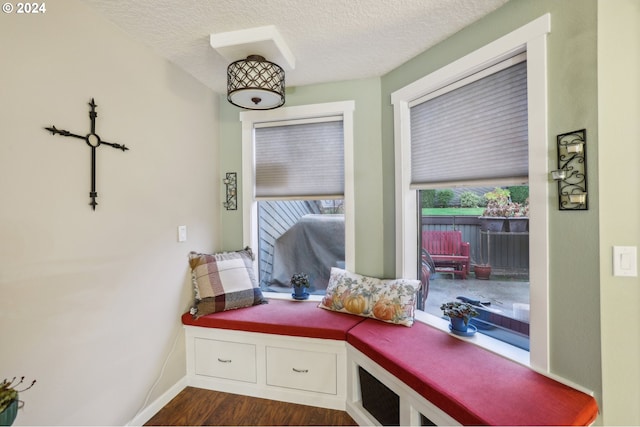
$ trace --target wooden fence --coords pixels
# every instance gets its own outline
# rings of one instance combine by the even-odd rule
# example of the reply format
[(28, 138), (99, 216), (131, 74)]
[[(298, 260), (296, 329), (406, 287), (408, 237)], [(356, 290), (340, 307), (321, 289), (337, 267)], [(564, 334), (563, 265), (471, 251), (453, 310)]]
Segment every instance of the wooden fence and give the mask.
[(488, 233), (480, 231), (480, 220), (474, 216), (422, 216), (422, 230), (461, 230), (463, 241), (470, 242), (471, 265), (486, 263), (490, 263), (495, 274), (514, 276), (528, 276), (529, 266), (529, 233)]

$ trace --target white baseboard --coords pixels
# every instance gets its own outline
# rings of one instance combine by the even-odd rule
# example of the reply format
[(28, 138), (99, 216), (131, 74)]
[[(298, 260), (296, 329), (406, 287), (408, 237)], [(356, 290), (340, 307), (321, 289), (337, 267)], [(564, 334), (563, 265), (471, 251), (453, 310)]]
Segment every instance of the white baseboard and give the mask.
[(188, 384), (186, 375), (154, 401), (135, 415), (133, 419), (126, 424), (126, 426), (142, 426), (150, 419), (161, 409), (183, 390)]

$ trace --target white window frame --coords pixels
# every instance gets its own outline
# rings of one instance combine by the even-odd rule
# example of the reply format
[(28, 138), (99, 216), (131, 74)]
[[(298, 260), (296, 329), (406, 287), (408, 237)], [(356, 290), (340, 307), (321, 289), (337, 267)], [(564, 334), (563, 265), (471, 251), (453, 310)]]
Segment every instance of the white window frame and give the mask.
[[(345, 268), (353, 271), (355, 258), (354, 165), (353, 130), (353, 113), (355, 109), (355, 101), (343, 101), (337, 102), (288, 107), (264, 111), (247, 111), (239, 113), (242, 124), (242, 188), (243, 230), (243, 245), (258, 249), (258, 206), (255, 197), (255, 176), (254, 131), (255, 125), (264, 123), (309, 120), (325, 117), (342, 116), (344, 135), (344, 206), (345, 228)], [(265, 296), (275, 298), (283, 297), (281, 293), (264, 292)], [(254, 266), (256, 277), (258, 277), (258, 263), (256, 259)]]
[[(392, 93), (391, 100), (394, 110), (394, 131), (396, 186), (396, 274), (407, 278), (417, 278), (418, 247), (416, 237), (418, 233), (416, 191), (410, 189), (411, 166), (410, 151), (410, 104), (432, 92), (520, 53), (527, 52), (529, 154), (530, 222), (530, 310), (530, 352), (514, 350), (507, 345), (489, 337), (477, 337), (476, 343), (544, 372), (549, 372), (549, 321), (548, 300), (549, 278), (548, 200), (547, 99), (547, 53), (546, 36), (550, 31), (550, 13), (545, 15), (469, 54)], [(418, 319), (441, 327), (442, 319), (422, 312)]]

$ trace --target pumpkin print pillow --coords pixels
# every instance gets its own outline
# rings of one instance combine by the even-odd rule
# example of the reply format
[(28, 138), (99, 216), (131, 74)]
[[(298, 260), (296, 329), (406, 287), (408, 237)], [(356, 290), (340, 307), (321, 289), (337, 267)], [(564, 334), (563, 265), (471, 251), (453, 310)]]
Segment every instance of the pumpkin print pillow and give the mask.
[(364, 276), (333, 267), (331, 271), (326, 293), (319, 306), (320, 308), (372, 318), (386, 322), (408, 326), (413, 326), (417, 292), (422, 284), (419, 280), (399, 279), (381, 279)]

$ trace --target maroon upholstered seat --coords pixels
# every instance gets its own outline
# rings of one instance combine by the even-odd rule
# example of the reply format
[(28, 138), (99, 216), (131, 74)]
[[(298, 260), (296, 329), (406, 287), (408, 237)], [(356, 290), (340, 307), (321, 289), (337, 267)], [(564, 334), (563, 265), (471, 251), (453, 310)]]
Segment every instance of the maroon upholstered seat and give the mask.
[(593, 397), (569, 387), (525, 367), (424, 324), (417, 322), (410, 329), (368, 319), (351, 328), (347, 336), (347, 342), (462, 424), (469, 425), (588, 425), (594, 421), (598, 412), (597, 403)]
[(286, 300), (272, 300), (267, 304), (259, 305), (215, 313), (195, 319), (187, 312), (182, 317), (182, 324), (187, 325), (236, 330), (273, 334), (339, 340), (346, 340), (347, 331), (357, 324), (364, 320), (364, 318), (342, 313), (337, 313), (317, 308), (318, 302)]

